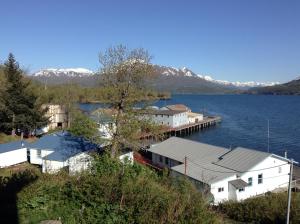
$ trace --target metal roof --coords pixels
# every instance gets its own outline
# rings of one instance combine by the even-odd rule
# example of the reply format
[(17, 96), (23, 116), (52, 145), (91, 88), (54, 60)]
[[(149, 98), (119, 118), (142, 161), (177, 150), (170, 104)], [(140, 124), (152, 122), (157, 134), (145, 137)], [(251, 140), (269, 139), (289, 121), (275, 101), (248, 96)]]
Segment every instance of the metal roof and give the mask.
[[(207, 183), (212, 183), (243, 172), (246, 172), (265, 159), (270, 156), (272, 156), (272, 154), (240, 147), (231, 150), (221, 147), (215, 146), (193, 141), (175, 137), (171, 137), (165, 141), (150, 147), (148, 151), (183, 163), (186, 156), (187, 158), (187, 175), (192, 178)], [(185, 170), (184, 164), (172, 167), (171, 169), (179, 173), (184, 174)]]
[(216, 146), (206, 144), (185, 139), (176, 137), (172, 137), (162, 142), (154, 145), (153, 145), (147, 150), (154, 153), (173, 159), (179, 161), (184, 161), (185, 156), (191, 159), (199, 161), (199, 160), (208, 161), (217, 161), (218, 157), (219, 157), (229, 151), (228, 149)]
[(172, 105), (168, 105), (164, 107), (167, 108), (170, 110), (185, 111), (190, 111), (190, 108), (183, 104), (176, 104)]
[(197, 164), (190, 162), (192, 161), (187, 160), (187, 165), (185, 170), (185, 164), (178, 165), (171, 168), (171, 170), (175, 171), (184, 175), (186, 170), (186, 175), (191, 178), (202, 182), (205, 183), (211, 184), (230, 177), (234, 177), (235, 175), (231, 170), (221, 167), (216, 166), (210, 163), (203, 163), (198, 165), (198, 162)]
[(97, 149), (96, 145), (82, 138), (76, 137), (72, 135), (67, 132), (59, 132), (53, 134), (47, 135), (41, 138), (37, 141), (32, 144), (29, 145), (28, 148), (33, 149), (39, 149), (44, 150), (55, 151), (45, 157), (43, 158), (45, 159), (55, 161), (65, 161), (69, 158), (75, 155), (80, 153)]
[(153, 110), (148, 110), (144, 112), (141, 112), (145, 114), (158, 115), (166, 115), (173, 116), (177, 114), (184, 113), (187, 111), (173, 110), (159, 110), (151, 109)]
[(241, 179), (237, 179), (227, 182), (231, 184), (237, 189), (240, 189), (245, 187), (248, 186), (248, 183)]
[(272, 155), (272, 154), (260, 151), (245, 148), (239, 147), (237, 147), (228, 153), (223, 156), (220, 157), (220, 158), (215, 164), (220, 166), (240, 172), (248, 171), (250, 169), (268, 157)]
[(20, 141), (15, 141), (7, 143), (1, 144), (0, 145), (0, 153), (3, 153), (16, 150), (19, 149), (26, 148), (27, 142), (19, 140)]

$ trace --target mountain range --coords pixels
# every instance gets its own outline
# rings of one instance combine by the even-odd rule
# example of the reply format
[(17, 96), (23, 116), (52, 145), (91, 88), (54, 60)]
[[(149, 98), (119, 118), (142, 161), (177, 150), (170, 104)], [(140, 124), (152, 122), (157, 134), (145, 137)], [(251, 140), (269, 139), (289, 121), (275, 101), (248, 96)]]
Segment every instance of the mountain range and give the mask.
[(273, 86), (269, 86), (257, 88), (253, 88), (249, 89), (246, 93), (251, 94), (255, 94), (274, 95), (300, 95), (300, 77), (296, 78), (296, 79), (286, 83), (282, 84), (275, 85)]
[[(176, 68), (165, 66), (154, 65), (154, 71), (158, 78), (148, 83), (152, 87), (160, 91), (167, 91), (175, 93), (232, 93), (247, 90), (254, 87), (260, 87), (273, 86), (279, 84), (274, 82), (267, 83), (249, 82), (232, 82), (214, 79), (210, 76), (206, 75), (198, 74), (185, 67), (181, 68)], [(84, 68), (79, 68), (59, 69), (52, 68), (48, 69), (43, 69), (34, 73), (29, 77), (31, 78), (50, 85), (53, 84), (75, 83), (84, 86), (94, 86), (100, 83), (99, 74)]]

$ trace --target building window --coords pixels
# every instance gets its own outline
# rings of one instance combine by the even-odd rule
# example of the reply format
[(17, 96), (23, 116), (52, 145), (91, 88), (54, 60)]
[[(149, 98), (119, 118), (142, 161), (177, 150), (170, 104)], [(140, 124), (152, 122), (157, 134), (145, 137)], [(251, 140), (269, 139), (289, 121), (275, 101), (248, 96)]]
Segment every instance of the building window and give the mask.
[(263, 174), (259, 174), (258, 177), (258, 184), (262, 184), (263, 182)]
[(169, 164), (169, 160), (166, 156), (165, 158), (165, 164), (168, 165)]
[(244, 188), (240, 188), (239, 191), (240, 192), (242, 192), (246, 190)]
[(159, 162), (162, 163), (163, 161), (163, 157), (161, 156), (159, 156)]
[(252, 186), (253, 182), (253, 178), (251, 177), (249, 177), (248, 180), (248, 186)]
[(40, 158), (41, 158), (41, 150), (37, 150), (37, 157)]
[(278, 167), (278, 173), (281, 173), (282, 171), (282, 167), (280, 167), (282, 166)]
[(219, 189), (218, 187), (218, 192), (223, 192), (224, 191), (224, 187), (220, 187)]

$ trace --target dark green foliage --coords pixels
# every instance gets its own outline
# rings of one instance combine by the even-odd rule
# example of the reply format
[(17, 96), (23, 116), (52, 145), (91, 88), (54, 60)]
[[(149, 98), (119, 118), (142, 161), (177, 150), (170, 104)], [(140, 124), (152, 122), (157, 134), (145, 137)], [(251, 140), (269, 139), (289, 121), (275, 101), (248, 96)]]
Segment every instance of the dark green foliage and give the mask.
[[(237, 221), (245, 222), (262, 223), (285, 223), (286, 218), (287, 204), (287, 193), (285, 192), (283, 193), (271, 193), (264, 196), (252, 198), (247, 199), (240, 203), (236, 202), (227, 202), (220, 205), (219, 210), (227, 215), (228, 217)], [(295, 192), (292, 196), (291, 212), (290, 217), (291, 223), (300, 223), (300, 194)]]
[(22, 188), (35, 181), (38, 177), (38, 173), (33, 169), (29, 169), (31, 170), (26, 170), (22, 172), (16, 173), (11, 176), (0, 176), (0, 211), (1, 223), (19, 223), (18, 217), (17, 204), (17, 195), (22, 189)]
[(217, 223), (219, 219), (209, 210), (200, 193), (196, 191), (190, 183), (184, 180), (173, 179), (163, 176), (159, 176), (148, 168), (137, 165), (132, 166), (128, 164), (122, 165), (119, 161), (111, 159), (107, 156), (95, 159), (95, 163), (91, 172), (82, 174), (79, 176), (68, 176), (61, 174), (52, 176), (44, 175), (36, 182), (30, 186), (26, 187), (19, 195), (18, 208), (21, 223), (37, 223), (42, 220), (49, 219), (57, 219), (60, 217), (63, 223)]
[(6, 88), (4, 92), (3, 91), (1, 97), (3, 100), (3, 106), (0, 112), (0, 131), (8, 133), (14, 130), (19, 130), (23, 132), (28, 134), (37, 128), (42, 127), (46, 125), (48, 121), (44, 116), (46, 110), (41, 110), (39, 105), (36, 104), (38, 97), (34, 93), (30, 91), (29, 82), (24, 80), (22, 71), (19, 66), (12, 54), (9, 54), (8, 59), (4, 65), (4, 73), (6, 81)]
[(71, 124), (71, 128), (68, 130), (75, 136), (82, 137), (93, 142), (97, 142), (101, 140), (98, 138), (99, 134), (97, 127), (97, 124), (91, 119), (85, 115), (79, 112), (75, 115), (75, 116)]

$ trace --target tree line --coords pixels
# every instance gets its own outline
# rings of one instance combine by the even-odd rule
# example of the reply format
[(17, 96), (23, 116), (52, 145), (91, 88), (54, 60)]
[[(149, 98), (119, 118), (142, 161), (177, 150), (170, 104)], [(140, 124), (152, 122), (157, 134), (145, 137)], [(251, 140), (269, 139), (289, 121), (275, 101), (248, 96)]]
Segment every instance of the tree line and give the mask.
[[(20, 68), (13, 54), (9, 54), (7, 61), (1, 66), (0, 87), (1, 100), (0, 105), (0, 131), (9, 134), (22, 133), (31, 134), (35, 129), (43, 127), (49, 122), (46, 116), (47, 108), (42, 109), (41, 104), (57, 104), (64, 105), (67, 111), (70, 130), (82, 137), (86, 137), (90, 139), (95, 139), (94, 136), (84, 136), (88, 133), (98, 133), (95, 131), (91, 132), (81, 128), (85, 126), (90, 127), (89, 125), (82, 124), (83, 121), (90, 123), (89, 119), (83, 119), (82, 116), (75, 116), (78, 111), (74, 108), (78, 102), (88, 102), (95, 101), (104, 103), (115, 112), (113, 117), (112, 134), (113, 133), (109, 148), (112, 157), (116, 157), (119, 151), (123, 148), (129, 147), (138, 149), (140, 146), (140, 134), (146, 132), (155, 136), (160, 136), (160, 127), (156, 125), (148, 119), (141, 119), (140, 110), (136, 110), (137, 103), (140, 108), (145, 108), (163, 95), (148, 88), (146, 83), (156, 78), (153, 71), (153, 67), (150, 54), (144, 49), (130, 49), (122, 45), (118, 45), (100, 53), (99, 60), (101, 72), (101, 81), (98, 87), (92, 88), (85, 88), (73, 84), (53, 86), (46, 86), (35, 81), (30, 80)], [(80, 127), (80, 131), (72, 129), (72, 121), (75, 127)]]
[(47, 110), (42, 108), (38, 100), (38, 96), (34, 93), (30, 87), (30, 81), (24, 78), (24, 74), (15, 58), (13, 54), (9, 54), (7, 61), (0, 67), (0, 131), (8, 134), (10, 133), (13, 135), (17, 133), (24, 133), (29, 135), (38, 128), (45, 126), (49, 122), (45, 114)]

